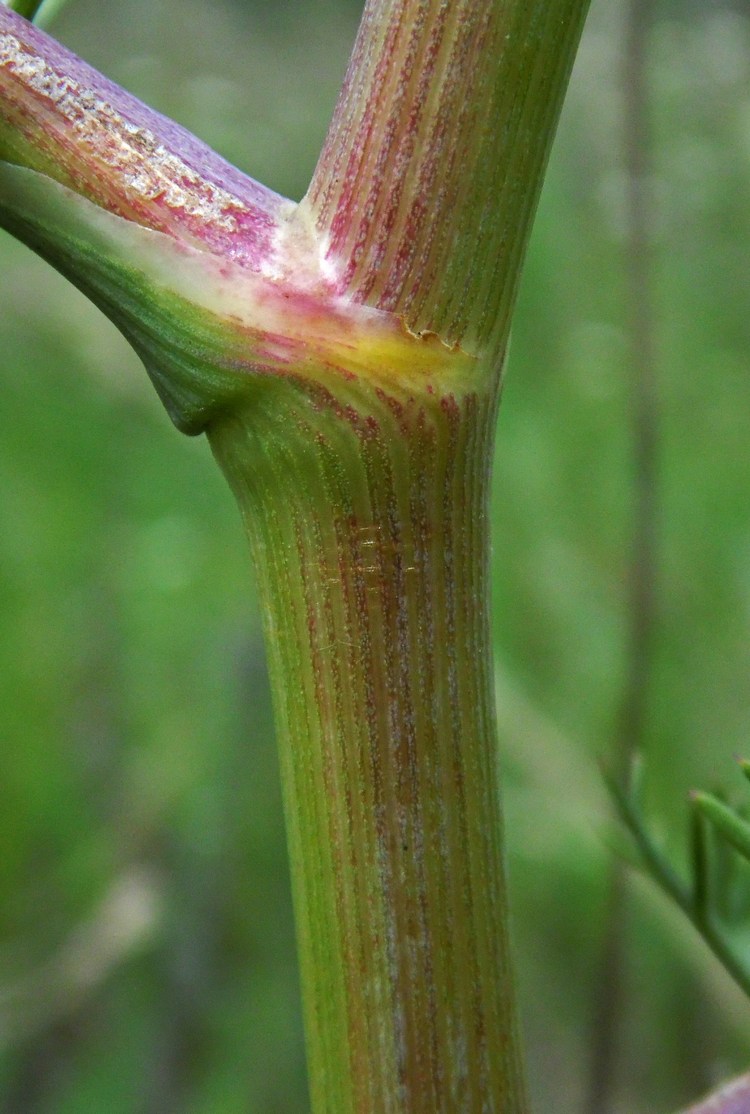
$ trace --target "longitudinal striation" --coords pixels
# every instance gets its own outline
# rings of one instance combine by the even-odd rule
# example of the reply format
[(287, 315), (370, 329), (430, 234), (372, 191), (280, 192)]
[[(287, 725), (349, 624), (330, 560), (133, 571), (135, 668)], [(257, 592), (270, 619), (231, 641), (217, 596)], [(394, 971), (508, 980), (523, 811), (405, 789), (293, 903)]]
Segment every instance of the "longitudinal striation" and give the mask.
[(585, 7), (579, 0), (550, 0), (546, 4), (478, 3), (474, 0), (369, 0), (330, 130), (306, 200), (327, 243), (329, 256), (339, 269), (339, 288), (358, 300), (402, 314), (412, 332), (436, 332), (445, 343), (500, 356), (504, 347), (522, 259), (565, 86), (579, 36)]
[[(352, 382), (348, 406), (340, 391), (335, 401), (319, 387), (288, 385), (286, 415), (257, 434), (268, 413), (218, 422), (208, 435), (243, 507), (255, 553), (267, 555), (259, 586), (268, 605), (267, 633), (279, 721), (293, 859), (299, 863), (297, 898), (312, 1064), (327, 1064), (326, 1078), (312, 1075), (313, 1103), (321, 1108), (423, 1114), (491, 1110), (501, 1094), (522, 1093), (505, 931), (503, 927), (498, 788), (494, 757), (487, 598), (487, 486), (495, 407), (493, 390), (400, 396)], [(330, 1008), (344, 1029), (324, 1022)], [(312, 840), (311, 831), (325, 831), (328, 838)]]
[(111, 211), (147, 227), (168, 233), (255, 270), (274, 256), (278, 227), (295, 205), (241, 173), (186, 131), (131, 96), (0, 3), (0, 157), (38, 169)]

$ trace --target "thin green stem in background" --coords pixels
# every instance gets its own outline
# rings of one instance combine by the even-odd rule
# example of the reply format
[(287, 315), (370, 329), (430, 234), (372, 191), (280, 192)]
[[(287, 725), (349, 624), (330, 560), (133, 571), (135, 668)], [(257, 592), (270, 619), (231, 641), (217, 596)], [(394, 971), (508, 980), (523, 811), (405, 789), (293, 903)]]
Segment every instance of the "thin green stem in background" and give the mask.
[(750, 823), (714, 795), (694, 790), (690, 796), (694, 816), (699, 816), (701, 821), (709, 821), (718, 834), (745, 859), (750, 861)]
[(718, 923), (715, 913), (706, 908), (703, 893), (706, 883), (704, 878), (698, 888), (686, 884), (648, 833), (634, 795), (621, 787), (613, 779), (610, 786), (622, 818), (633, 836), (644, 865), (653, 878), (689, 919), (722, 964), (746, 994), (750, 998), (750, 965), (744, 951), (736, 947), (723, 926)]
[[(612, 759), (622, 784), (629, 783), (634, 755), (644, 752), (651, 680), (654, 636), (657, 619), (657, 563), (659, 410), (655, 342), (655, 316), (651, 268), (652, 197), (649, 182), (650, 154), (647, 54), (652, 14), (651, 0), (628, 0), (625, 13), (624, 60), (622, 83), (624, 118), (624, 160), (627, 194), (626, 286), (629, 351), (629, 427), (632, 458), (633, 505), (627, 595), (625, 672)], [(622, 862), (615, 860), (611, 866), (603, 930), (603, 939), (592, 1029), (588, 1087), (585, 1109), (588, 1114), (606, 1114), (612, 1104), (616, 1082), (617, 1046), (625, 1004), (625, 962), (628, 906), (626, 873)]]

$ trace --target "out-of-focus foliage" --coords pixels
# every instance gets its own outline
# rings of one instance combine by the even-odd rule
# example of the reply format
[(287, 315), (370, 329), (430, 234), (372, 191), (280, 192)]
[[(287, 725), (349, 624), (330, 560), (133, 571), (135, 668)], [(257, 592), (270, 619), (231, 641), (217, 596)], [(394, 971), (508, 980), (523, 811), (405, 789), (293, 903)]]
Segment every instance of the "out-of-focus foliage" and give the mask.
[[(691, 807), (687, 863), (681, 868), (676, 868), (650, 833), (648, 821), (643, 814), (640, 798), (640, 763), (635, 763), (636, 769), (629, 785), (622, 785), (615, 779), (608, 779), (615, 807), (632, 838), (637, 860), (669, 899), (682, 911), (729, 974), (750, 1000), (750, 874), (750, 824), (745, 817), (746, 804), (733, 808), (714, 794), (692, 790), (689, 797)], [(742, 760), (742, 768), (747, 776), (750, 766), (746, 760)]]
[[(307, 1107), (281, 808), (258, 615), (239, 517), (205, 444), (176, 435), (126, 344), (84, 299), (24, 249), (3, 235), (0, 253), (0, 1110), (9, 1114), (292, 1114)], [(542, 201), (523, 284), (500, 423), (493, 512), (495, 629), (507, 829), (521, 990), (537, 1109), (574, 1114), (584, 1074), (608, 862), (616, 842), (595, 762), (611, 747), (623, 674), (631, 461), (626, 423), (629, 362), (624, 267), (623, 172), (619, 73), (622, 11), (615, 0), (595, 0)], [(662, 403), (659, 632), (649, 703), (646, 797), (668, 846), (682, 847), (685, 792), (724, 781), (733, 751), (747, 752), (750, 733), (750, 312), (750, 14), (745, 7), (673, 1), (657, 11), (650, 52), (655, 154), (653, 235)], [(131, 0), (111, 6), (76, 0), (63, 9), (54, 32), (106, 73), (190, 127), (253, 175), (293, 197), (303, 192), (327, 123), (358, 18), (357, 3)], [(621, 1114), (665, 1112), (748, 1060), (750, 1011), (655, 890), (638, 882), (629, 911), (628, 1011), (618, 1089)]]

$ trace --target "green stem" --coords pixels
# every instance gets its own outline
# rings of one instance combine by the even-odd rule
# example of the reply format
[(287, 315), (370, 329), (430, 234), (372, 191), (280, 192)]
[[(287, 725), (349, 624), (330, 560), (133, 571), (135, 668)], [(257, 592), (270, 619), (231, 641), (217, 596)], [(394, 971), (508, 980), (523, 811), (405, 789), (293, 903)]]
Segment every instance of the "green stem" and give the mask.
[(704, 904), (678, 875), (650, 836), (646, 829), (638, 807), (628, 793), (612, 781), (610, 785), (621, 814), (635, 841), (644, 864), (653, 878), (687, 916), (718, 959), (749, 998), (750, 996), (750, 971), (746, 967), (741, 954), (735, 947), (720, 924), (706, 910)]
[(244, 510), (263, 597), (283, 775), (299, 942), (314, 1111), (429, 1114), (488, 1111), (518, 1114), (527, 1110), (517, 1040), (507, 936), (487, 601), (487, 494), (496, 398), (494, 388), (402, 398), (358, 384), (348, 405), (338, 405), (327, 393), (289, 382), (276, 384), (251, 410), (215, 423), (208, 436)]
[[(632, 454), (632, 503), (626, 597), (625, 665), (612, 757), (624, 785), (629, 780), (634, 756), (647, 750), (649, 700), (658, 616), (658, 501), (659, 409), (650, 234), (653, 216), (648, 186), (650, 163), (650, 125), (647, 53), (653, 10), (652, 0), (629, 0), (625, 10), (623, 97), (624, 161), (626, 173), (628, 232), (625, 248), (630, 358), (628, 373), (629, 411), (627, 416)], [(603, 922), (601, 966), (597, 982), (586, 1107), (587, 1114), (604, 1114), (612, 1108), (620, 1038), (626, 1009), (629, 896), (622, 862), (612, 862)]]

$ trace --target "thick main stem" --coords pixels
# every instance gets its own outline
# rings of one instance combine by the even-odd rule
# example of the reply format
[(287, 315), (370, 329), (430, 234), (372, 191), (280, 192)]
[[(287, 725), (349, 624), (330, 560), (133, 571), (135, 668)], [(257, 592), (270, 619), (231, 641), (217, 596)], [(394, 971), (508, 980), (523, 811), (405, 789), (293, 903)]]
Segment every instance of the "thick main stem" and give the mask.
[(494, 391), (400, 399), (375, 391), (364, 405), (344, 406), (285, 384), (286, 402), (213, 425), (211, 443), (245, 511), (264, 601), (286, 802), (314, 1111), (416, 1114), (526, 1111), (514, 1017), (503, 876), (487, 600), (487, 486), (495, 406)]

